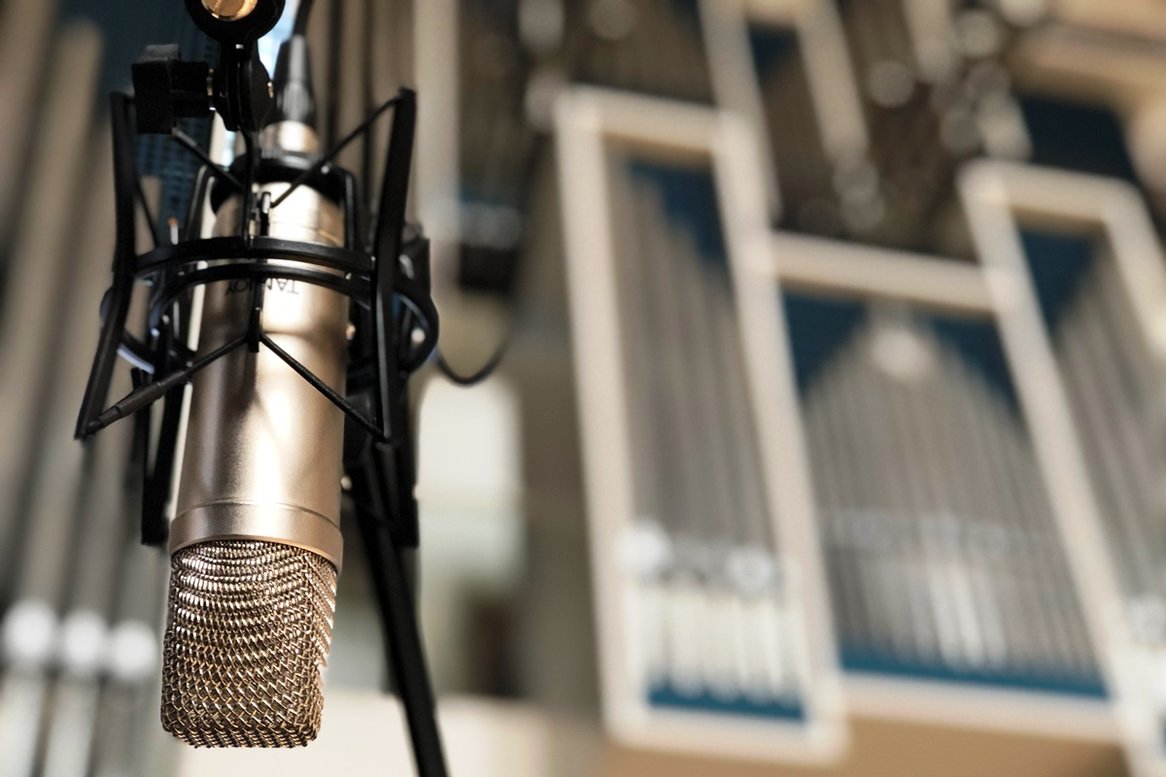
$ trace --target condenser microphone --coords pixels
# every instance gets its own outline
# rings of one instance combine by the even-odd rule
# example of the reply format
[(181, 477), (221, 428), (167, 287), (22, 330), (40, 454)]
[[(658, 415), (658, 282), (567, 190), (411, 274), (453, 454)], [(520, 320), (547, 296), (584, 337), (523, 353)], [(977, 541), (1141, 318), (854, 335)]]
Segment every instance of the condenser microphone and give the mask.
[[(112, 279), (101, 306), (101, 330), (75, 429), (83, 441), (120, 420), (133, 421), (134, 460), (141, 469), (141, 539), (148, 546), (170, 545), (171, 573), (163, 654), (161, 721), (165, 729), (194, 747), (305, 746), (319, 733), (342, 547), (340, 524), (342, 476), (347, 478), (386, 644), (384, 656), (403, 706), (419, 776), (442, 777), (447, 773), (425, 656), (403, 555), (420, 544), (409, 380), (437, 351), (441, 320), (432, 296), (428, 239), (405, 221), (417, 117), (417, 94), (405, 87), (323, 151), (319, 150), (305, 34), (312, 2), (298, 3), (291, 39), (281, 48), (273, 89), (255, 45), (278, 21), (286, 0), (236, 2), (184, 1), (193, 22), (220, 46), (217, 63), (182, 59), (177, 45), (149, 46), (133, 67), (133, 93), (113, 92), (110, 101), (116, 235)], [(158, 224), (142, 191), (137, 139), (161, 134), (200, 161), (185, 222), (170, 218), (170, 241), (156, 234), (154, 248), (138, 252), (139, 223)], [(372, 183), (333, 163), (349, 144), (369, 139), (377, 120), (392, 111), (378, 196), (370, 197)], [(214, 115), (242, 141), (242, 152), (228, 168), (220, 165), (182, 128), (182, 121)], [(132, 365), (130, 393), (108, 403), (118, 361)], [(203, 230), (207, 202), (215, 214), (213, 229)]]
[[(236, 348), (200, 372), (192, 382), (188, 427), (170, 539), (171, 567), (163, 657), (162, 722), (165, 729), (190, 745), (225, 747), (297, 747), (312, 741), (319, 731), (323, 704), (323, 673), (329, 649), (342, 547), (340, 523), (344, 417), (340, 410), (269, 348)], [(345, 394), (350, 304), (347, 296), (323, 286), (278, 278), (222, 281), (206, 285), (196, 359), (228, 346), (247, 331), (257, 295), (262, 295), (260, 327), (272, 341), (340, 395)], [(304, 39), (294, 37), (281, 51), (276, 77), (276, 119), (261, 133), (263, 154), (311, 156), (318, 153)], [(340, 206), (309, 184), (292, 188), (288, 180), (257, 183), (253, 201), (284, 199), (266, 216), (265, 234), (271, 238), (334, 247), (345, 244), (345, 223)], [(238, 235), (246, 198), (238, 192), (217, 207), (215, 236)], [(295, 261), (272, 260), (294, 268)]]

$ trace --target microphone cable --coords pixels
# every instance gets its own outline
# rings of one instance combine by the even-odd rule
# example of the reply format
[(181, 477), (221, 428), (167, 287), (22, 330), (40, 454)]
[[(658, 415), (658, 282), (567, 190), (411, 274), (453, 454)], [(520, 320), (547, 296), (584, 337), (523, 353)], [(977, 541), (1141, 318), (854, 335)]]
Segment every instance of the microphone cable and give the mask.
[(508, 328), (502, 339), (501, 343), (485, 363), (477, 371), (467, 374), (459, 373), (447, 360), (441, 352), (437, 350), (436, 361), (439, 371), (451, 382), (458, 386), (467, 388), (481, 384), (491, 377), (499, 368), (509, 349), (514, 333), (513, 324), (508, 324)]

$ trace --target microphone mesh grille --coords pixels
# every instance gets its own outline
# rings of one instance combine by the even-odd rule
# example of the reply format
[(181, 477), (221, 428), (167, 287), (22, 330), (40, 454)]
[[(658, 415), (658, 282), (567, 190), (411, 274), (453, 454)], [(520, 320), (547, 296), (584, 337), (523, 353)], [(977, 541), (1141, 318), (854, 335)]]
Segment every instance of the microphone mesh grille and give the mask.
[(162, 722), (164, 729), (192, 746), (225, 747), (296, 747), (306, 745), (318, 735), (323, 705), (322, 674), (331, 641), (338, 571), (328, 560), (306, 550), (274, 543), (254, 541), (212, 541), (183, 549), (172, 555), (168, 619), (163, 652)]

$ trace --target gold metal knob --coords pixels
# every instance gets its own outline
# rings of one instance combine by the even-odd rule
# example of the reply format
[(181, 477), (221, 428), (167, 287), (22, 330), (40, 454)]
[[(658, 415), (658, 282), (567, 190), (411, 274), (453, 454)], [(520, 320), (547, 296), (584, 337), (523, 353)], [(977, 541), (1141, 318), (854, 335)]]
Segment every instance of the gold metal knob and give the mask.
[(204, 8), (219, 20), (234, 21), (247, 17), (255, 10), (259, 0), (203, 0)]

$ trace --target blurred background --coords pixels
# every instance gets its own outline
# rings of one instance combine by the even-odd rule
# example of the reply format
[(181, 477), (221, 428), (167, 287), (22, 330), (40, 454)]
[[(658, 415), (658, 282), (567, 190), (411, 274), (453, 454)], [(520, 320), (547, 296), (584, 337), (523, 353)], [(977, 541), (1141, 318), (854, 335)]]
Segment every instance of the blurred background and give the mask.
[[(486, 384), (465, 391), (428, 368), (417, 382), (422, 526), (418, 600), (453, 774), (463, 777), (698, 775), (1166, 775), (1166, 271), (1159, 243), (1166, 210), (1166, 1), (1134, 0), (317, 0), (310, 33), (324, 138), (337, 139), (403, 83), (419, 89), (421, 114), (411, 214), (434, 240), (435, 289), (448, 361), (471, 373), (508, 342), (502, 366)], [(84, 448), (71, 435), (93, 352), (113, 242), (112, 172), (105, 94), (129, 85), (129, 67), (145, 44), (179, 42), (186, 59), (212, 56), (177, 0), (0, 0), (0, 776), (412, 774), (404, 721), (386, 686), (375, 602), (360, 554), (350, 553), (341, 580), (322, 738), (303, 752), (204, 752), (177, 745), (158, 726), (158, 668), (167, 557), (138, 543), (139, 464), (128, 429), (115, 426)], [(167, 138), (138, 146), (159, 228), (186, 214), (195, 167)], [(185, 131), (224, 161), (232, 144), (211, 122), (190, 122)], [(357, 173), (378, 169), (383, 142), (340, 158)], [(289, 33), (292, 0), (264, 55)]]

